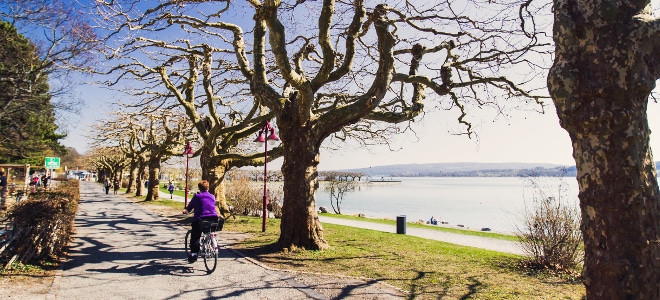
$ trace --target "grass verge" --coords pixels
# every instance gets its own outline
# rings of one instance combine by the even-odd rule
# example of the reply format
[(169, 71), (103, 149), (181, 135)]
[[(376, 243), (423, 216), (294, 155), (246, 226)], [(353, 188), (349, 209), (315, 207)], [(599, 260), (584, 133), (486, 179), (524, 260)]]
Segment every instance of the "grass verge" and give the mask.
[[(407, 222), (406, 227), (416, 228), (446, 232), (459, 234), (476, 236), (518, 242), (519, 240), (517, 236), (497, 233), (454, 228), (447, 227), (439, 225), (439, 226)], [(396, 225), (396, 220), (384, 219), (367, 218), (354, 216), (333, 214), (329, 213), (321, 213), (320, 216), (351, 220), (368, 222), (391, 225)]]
[(522, 257), (514, 255), (456, 245), (404, 235), (400, 235), (331, 224), (324, 224), (324, 236), (332, 248), (325, 251), (305, 251), (290, 253), (269, 251), (271, 245), (279, 237), (279, 220), (269, 218), (266, 233), (261, 233), (261, 218), (242, 217), (236, 220), (228, 220), (225, 225), (225, 230), (251, 233), (253, 237), (238, 245), (239, 250), (265, 264), (275, 268), (309, 272), (314, 272), (370, 278), (396, 286), (410, 294), (410, 299), (581, 299), (585, 292), (583, 286), (577, 281), (542, 272), (530, 274), (518, 267)]

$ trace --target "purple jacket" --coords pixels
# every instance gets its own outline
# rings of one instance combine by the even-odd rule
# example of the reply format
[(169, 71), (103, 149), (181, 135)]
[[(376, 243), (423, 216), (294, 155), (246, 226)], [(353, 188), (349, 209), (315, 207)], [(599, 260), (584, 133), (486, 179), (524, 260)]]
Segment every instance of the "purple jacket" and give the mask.
[(215, 197), (207, 191), (198, 193), (192, 198), (186, 208), (188, 212), (194, 210), (193, 221), (199, 220), (201, 218), (215, 216), (219, 216), (216, 212), (215, 205)]

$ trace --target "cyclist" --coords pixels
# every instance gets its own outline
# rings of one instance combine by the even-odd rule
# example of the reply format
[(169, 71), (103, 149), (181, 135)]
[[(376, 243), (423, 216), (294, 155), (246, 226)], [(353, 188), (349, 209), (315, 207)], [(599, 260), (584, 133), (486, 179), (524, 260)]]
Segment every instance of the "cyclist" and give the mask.
[(200, 192), (193, 196), (188, 205), (183, 211), (184, 214), (194, 211), (193, 219), (191, 224), (192, 228), (190, 243), (191, 254), (188, 258), (188, 262), (192, 263), (196, 261), (200, 247), (198, 243), (202, 233), (201, 222), (202, 221), (218, 222), (219, 229), (221, 230), (222, 225), (219, 220), (215, 205), (215, 197), (208, 192), (209, 188), (209, 183), (205, 180), (201, 180), (198, 185)]

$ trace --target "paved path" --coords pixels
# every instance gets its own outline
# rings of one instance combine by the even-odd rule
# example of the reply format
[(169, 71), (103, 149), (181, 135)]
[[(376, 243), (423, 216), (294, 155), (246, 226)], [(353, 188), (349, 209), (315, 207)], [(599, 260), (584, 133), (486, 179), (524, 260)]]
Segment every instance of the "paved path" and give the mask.
[[(310, 280), (310, 276), (264, 268), (226, 249), (221, 249), (217, 271), (207, 276), (202, 260), (188, 265), (183, 250), (183, 240), (187, 227), (178, 226), (150, 212), (138, 204), (129, 201), (120, 195), (106, 195), (101, 186), (93, 182), (81, 182), (81, 199), (75, 223), (76, 231), (69, 254), (69, 258), (55, 279), (48, 298), (53, 299), (214, 299), (222, 298), (245, 299), (331, 299), (320, 292), (325, 288), (315, 285), (318, 281)], [(379, 283), (361, 281), (334, 292), (348, 299), (398, 299), (403, 295), (375, 286)], [(226, 247), (231, 233), (220, 232), (221, 246)]]
[[(525, 255), (522, 249), (518, 243), (504, 240), (480, 237), (476, 236), (451, 233), (428, 229), (423, 229), (407, 227), (406, 232), (407, 235), (447, 242), (454, 244), (491, 250), (500, 252)], [(327, 223), (362, 228), (392, 233), (396, 233), (396, 225), (388, 225), (365, 221), (349, 220), (337, 218), (322, 215), (318, 217), (322, 223)], [(172, 200), (184, 202), (184, 197), (173, 195)], [(170, 199), (170, 194), (161, 192), (160, 195), (163, 199)]]
[[(482, 237), (444, 232), (430, 229), (425, 229), (413, 228), (406, 226), (406, 234), (423, 238), (437, 240), (459, 245), (479, 248), (501, 252), (517, 254), (523, 255), (524, 254), (518, 243), (509, 241)], [(383, 224), (365, 221), (349, 220), (324, 216), (319, 216), (320, 222), (368, 229), (392, 233), (396, 233), (396, 225)]]

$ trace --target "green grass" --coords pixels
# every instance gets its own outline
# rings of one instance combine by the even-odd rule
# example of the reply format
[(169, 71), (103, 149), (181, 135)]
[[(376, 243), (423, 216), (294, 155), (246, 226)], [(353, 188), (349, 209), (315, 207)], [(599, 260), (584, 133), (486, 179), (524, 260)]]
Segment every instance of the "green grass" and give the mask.
[(323, 224), (324, 236), (332, 248), (322, 251), (275, 252), (268, 249), (279, 237), (279, 219), (268, 219), (267, 232), (261, 233), (261, 218), (241, 217), (237, 220), (229, 219), (225, 224), (225, 231), (246, 232), (254, 236), (237, 246), (245, 254), (275, 268), (312, 272), (318, 272), (371, 278), (394, 285), (409, 293), (411, 299), (579, 299), (585, 294), (584, 287), (578, 282), (545, 272), (531, 273), (518, 267), (523, 257), (515, 255), (461, 246), (427, 239), (331, 224)]
[[(121, 195), (125, 196), (134, 197), (134, 193), (133, 192), (130, 196), (126, 194), (126, 188), (121, 188), (118, 190), (118, 194)], [(185, 196), (185, 192), (183, 191), (179, 191), (175, 190), (172, 195), (183, 197)], [(169, 195), (169, 190), (168, 192), (167, 188), (163, 188), (161, 183), (160, 187), (159, 185), (159, 190)], [(143, 192), (143, 196), (141, 196), (141, 197), (143, 201), (146, 196), (147, 192), (147, 189), (143, 187), (142, 194)], [(166, 199), (171, 202), (178, 203), (179, 203), (182, 208), (183, 208), (183, 204), (181, 204), (181, 202), (172, 201), (166, 198), (159, 197), (164, 200)], [(192, 195), (189, 195), (189, 199), (192, 198)], [(163, 202), (165, 203), (170, 203), (168, 202)], [(165, 206), (169, 206), (169, 204), (168, 205)], [(112, 189), (111, 192), (112, 194)]]
[[(468, 235), (491, 238), (512, 241), (516, 242), (520, 240), (516, 236), (496, 233), (454, 228), (445, 227), (440, 225), (438, 226), (407, 222), (406, 225), (408, 227), (425, 229), (430, 230), (435, 230), (445, 232)], [(366, 218), (354, 216), (342, 215), (326, 213), (322, 213), (321, 216), (342, 219), (361, 221), (383, 224), (396, 225), (396, 220), (382, 219)]]
[[(185, 196), (185, 191), (181, 190), (174, 190), (173, 195), (183, 197)], [(169, 195), (169, 190), (161, 184), (159, 186), (159, 190)], [(190, 187), (188, 188), (190, 189)], [(190, 190), (188, 191), (190, 192)], [(189, 195), (190, 197), (190, 194)]]
[(168, 199), (164, 199), (160, 198), (159, 200), (149, 202), (150, 204), (157, 205), (165, 206), (180, 210), (184, 210), (184, 203), (179, 201), (176, 201)]
[[(183, 210), (184, 206), (183, 202), (171, 200), (167, 198), (160, 197), (159, 200), (154, 201), (146, 202), (146, 190), (143, 190), (144, 195), (137, 197), (133, 194), (127, 195), (125, 190), (127, 189), (123, 188), (118, 190), (118, 194), (128, 197), (133, 199), (139, 203), (147, 203), (151, 205), (157, 205), (164, 206), (179, 210)], [(181, 192), (182, 197), (184, 192)], [(176, 195), (176, 190), (175, 193)]]

